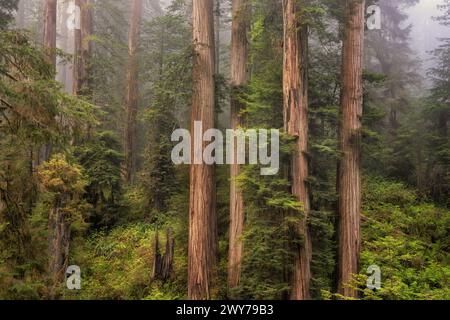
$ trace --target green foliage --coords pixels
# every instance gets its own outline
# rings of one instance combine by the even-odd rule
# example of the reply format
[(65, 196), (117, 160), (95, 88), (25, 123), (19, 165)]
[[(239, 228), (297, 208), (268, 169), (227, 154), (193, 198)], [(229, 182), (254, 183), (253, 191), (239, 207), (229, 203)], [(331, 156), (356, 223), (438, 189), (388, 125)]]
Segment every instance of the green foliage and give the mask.
[(156, 17), (144, 25), (144, 34), (143, 41), (145, 49), (142, 60), (146, 71), (144, 77), (146, 84), (144, 95), (150, 105), (142, 114), (142, 122), (147, 127), (146, 138), (142, 161), (142, 169), (139, 175), (139, 193), (144, 196), (143, 213), (146, 218), (155, 221), (163, 220), (158, 217), (168, 211), (171, 197), (180, 189), (177, 183), (175, 168), (171, 159), (171, 153), (173, 146), (171, 139), (172, 132), (180, 126), (188, 127), (188, 112), (191, 99), (191, 85), (192, 79), (190, 30), (185, 13), (185, 5), (181, 3), (174, 3), (168, 10), (166, 14)]
[[(43, 216), (41, 221), (45, 222), (48, 219), (49, 213), (53, 208), (58, 207), (69, 215), (67, 220), (73, 231), (78, 232), (83, 232), (86, 228), (85, 217), (83, 216), (90, 207), (83, 199), (87, 182), (84, 176), (82, 167), (76, 164), (72, 164), (68, 162), (65, 155), (61, 154), (56, 154), (47, 162), (38, 167), (37, 172), (40, 191), (37, 206), (38, 210)], [(44, 223), (41, 228), (45, 229), (48, 223)]]
[(40, 183), (46, 193), (47, 192), (55, 195), (53, 197), (59, 197), (66, 194), (78, 195), (84, 192), (84, 188), (86, 183), (82, 176), (82, 169), (78, 166), (69, 164), (66, 160), (65, 155), (57, 154), (49, 161), (43, 164), (38, 170), (38, 175)]
[(20, 0), (0, 0), (0, 29), (2, 29), (6, 27), (9, 22), (13, 19), (13, 12), (17, 9), (18, 1)]
[[(0, 74), (1, 78), (0, 85), (0, 109), (2, 116), (0, 123), (0, 130), (18, 136), (21, 142), (29, 142), (40, 145), (46, 142), (52, 141), (56, 144), (67, 142), (68, 136), (78, 136), (80, 129), (88, 125), (94, 125), (96, 121), (93, 115), (93, 106), (82, 100), (66, 94), (61, 91), (61, 85), (54, 80), (54, 69), (47, 61), (47, 57), (43, 49), (29, 39), (28, 34), (15, 31), (2, 31), (0, 35)], [(67, 119), (63, 123), (54, 121), (55, 117)]]
[[(232, 293), (235, 298), (246, 299), (282, 299), (289, 290), (289, 279), (285, 276), (289, 274), (292, 257), (292, 247), (296, 245), (292, 240), (292, 233), (303, 218), (302, 213), (302, 204), (296, 201), (288, 192), (288, 182), (284, 179), (278, 179), (271, 177), (260, 177), (258, 167), (247, 167), (239, 178), (239, 182), (244, 190), (246, 217), (246, 225), (243, 237), (244, 253), (245, 258), (243, 262), (241, 283)], [(292, 211), (297, 214), (288, 213)]]
[[(2, 288), (5, 283), (1, 294), (7, 297), (13, 296), (27, 298), (42, 296), (41, 285), (44, 281), (38, 276), (45, 267), (44, 255), (36, 253), (45, 250), (45, 235), (41, 235), (42, 228), (35, 226), (33, 221), (35, 209), (42, 209), (41, 214), (48, 215), (44, 205), (37, 203), (50, 193), (54, 195), (67, 191), (74, 194), (81, 193), (82, 182), (77, 180), (77, 170), (68, 172), (75, 175), (63, 176), (64, 172), (58, 171), (63, 175), (52, 177), (44, 174), (48, 189), (39, 190), (37, 176), (34, 174), (43, 157), (42, 150), (51, 146), (54, 152), (67, 148), (69, 139), (81, 137), (82, 128), (96, 123), (92, 113), (93, 108), (91, 104), (61, 92), (61, 85), (54, 81), (54, 71), (52, 66), (48, 64), (46, 55), (42, 47), (31, 40), (29, 33), (7, 30), (1, 30), (0, 35), (0, 201), (0, 223), (2, 230), (0, 236), (1, 258)], [(81, 207), (73, 203), (67, 209), (77, 213), (74, 216), (80, 217)], [(55, 121), (55, 119), (64, 119), (64, 121)]]
[(405, 300), (418, 300), (450, 299), (449, 287), (450, 281), (449, 255), (450, 231), (450, 211), (427, 203), (418, 202), (414, 192), (407, 189), (401, 184), (378, 179), (367, 179), (365, 186), (365, 205), (363, 225), (363, 251), (361, 257), (361, 268), (363, 272), (371, 265), (378, 265), (382, 271), (382, 289), (376, 292), (362, 291), (367, 299)]
[[(289, 289), (289, 281), (286, 277), (289, 263), (292, 259), (289, 247), (289, 230), (295, 226), (298, 221), (295, 217), (287, 214), (289, 209), (301, 213), (302, 205), (293, 199), (289, 192), (289, 186), (287, 181), (280, 177), (261, 177), (258, 166), (246, 166), (237, 181), (244, 191), (246, 222), (246, 226), (243, 237), (244, 255), (240, 285), (231, 292), (231, 298), (238, 299), (281, 299)], [(250, 54), (250, 58), (254, 67), (253, 74), (247, 87), (243, 89), (242, 100), (247, 107), (243, 111), (246, 127), (251, 129), (266, 128), (281, 128), (283, 124), (282, 114), (279, 109), (282, 104), (282, 56), (273, 44), (280, 40), (281, 30), (272, 22), (281, 20), (281, 8), (272, 1), (262, 1), (255, 4), (250, 35), (253, 45)], [(290, 141), (289, 137), (284, 137), (282, 151), (285, 157), (290, 153)]]
[(93, 6), (93, 17), (95, 32), (95, 37), (91, 39), (93, 46), (92, 56), (89, 60), (89, 83), (92, 94), (92, 102), (101, 107), (103, 114), (101, 118), (101, 130), (114, 130), (117, 134), (121, 133), (119, 123), (123, 116), (122, 111), (126, 87), (126, 83), (125, 78), (128, 54), (127, 49), (128, 26), (127, 15), (129, 8), (123, 1), (117, 0), (97, 0)]
[[(419, 200), (414, 192), (406, 188), (403, 184), (386, 180), (378, 177), (366, 177), (364, 185), (364, 215), (362, 221), (362, 232), (363, 238), (361, 258), (361, 275), (354, 275), (354, 282), (348, 285), (357, 289), (360, 293), (361, 299), (370, 300), (448, 300), (450, 296), (449, 284), (450, 280), (449, 256), (450, 230), (450, 211)], [(382, 274), (382, 288), (378, 290), (371, 290), (367, 288), (368, 275), (365, 273), (369, 266), (379, 266)], [(323, 296), (327, 299), (347, 299), (341, 296), (332, 294), (328, 291), (323, 291)]]
[(111, 227), (126, 213), (126, 209), (122, 204), (122, 188), (121, 165), (123, 157), (120, 151), (120, 144), (115, 134), (109, 131), (97, 132), (83, 144), (75, 148), (74, 155), (77, 160), (85, 169), (85, 173), (88, 183), (86, 187), (86, 193), (85, 197), (88, 203), (92, 205), (92, 211), (85, 214), (93, 228)]
[(78, 242), (71, 259), (81, 267), (83, 280), (83, 289), (79, 293), (65, 292), (65, 299), (111, 299), (115, 300), (130, 299), (174, 299), (183, 298), (185, 294), (184, 287), (180, 286), (181, 277), (184, 273), (181, 268), (185, 268), (184, 253), (178, 249), (174, 269), (174, 274), (177, 278), (166, 284), (151, 281), (153, 254), (153, 242), (155, 231), (152, 225), (138, 223), (126, 226), (118, 227), (109, 233), (101, 232), (93, 234), (89, 239)]
[[(82, 234), (87, 227), (82, 214), (90, 208), (82, 199), (86, 182), (83, 177), (82, 168), (77, 165), (69, 163), (64, 155), (57, 154), (50, 160), (39, 167), (36, 173), (39, 192), (32, 211), (20, 225), (14, 224), (12, 225), (21, 236), (11, 239), (0, 238), (2, 249), (0, 256), (0, 298), (7, 299), (40, 299), (46, 296), (48, 253), (48, 218), (51, 210), (56, 206), (60, 206), (59, 210), (64, 210), (68, 217), (67, 221), (70, 225), (73, 239)], [(16, 212), (8, 207), (9, 214), (2, 213), (6, 219), (6, 227), (10, 222), (13, 215), (21, 217), (20, 211)], [(20, 255), (16, 256), (15, 250), (26, 250)], [(24, 240), (23, 247), (15, 244)], [(9, 248), (4, 245), (13, 244)]]
[[(450, 106), (449, 102), (450, 90), (450, 38), (444, 38), (438, 48), (433, 52), (435, 60), (436, 66), (431, 69), (430, 73), (433, 79), (433, 85), (429, 99), (429, 105), (424, 111), (423, 115), (426, 120), (425, 125), (427, 132), (425, 145), (427, 152), (431, 154), (427, 160), (428, 167), (427, 170), (430, 176), (430, 186), (429, 184), (430, 195), (437, 201), (445, 205), (450, 206), (450, 165), (450, 137), (448, 128), (450, 119)], [(445, 13), (437, 19), (444, 25), (448, 27), (449, 23), (448, 11), (450, 10), (450, 4), (447, 0), (441, 8)]]

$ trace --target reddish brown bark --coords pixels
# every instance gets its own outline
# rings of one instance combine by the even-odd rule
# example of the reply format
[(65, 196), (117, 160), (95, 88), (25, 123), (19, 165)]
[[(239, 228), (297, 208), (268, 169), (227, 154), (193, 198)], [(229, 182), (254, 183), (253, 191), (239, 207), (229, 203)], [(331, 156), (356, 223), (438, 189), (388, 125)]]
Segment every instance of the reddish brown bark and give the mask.
[(91, 5), (90, 0), (75, 0), (75, 5), (80, 8), (80, 15), (79, 19), (80, 23), (76, 28), (74, 34), (74, 54), (73, 77), (73, 94), (78, 95), (83, 95), (87, 94), (89, 90), (88, 81), (88, 66), (91, 53), (91, 43), (89, 39), (92, 33), (92, 22)]
[[(70, 17), (68, 10), (69, 4), (66, 2), (60, 2), (58, 5), (58, 26), (57, 28), (58, 32), (57, 45), (58, 49), (68, 53), (71, 52), (71, 48), (74, 42), (72, 32), (69, 32), (69, 27), (67, 22)], [(66, 63), (60, 63), (57, 60), (57, 75), (56, 79), (62, 84), (64, 88), (64, 92), (68, 93), (72, 93), (73, 88), (72, 81), (73, 72), (68, 71), (71, 70), (72, 66)]]
[(216, 40), (215, 49), (215, 73), (218, 74), (220, 73), (220, 47), (221, 45), (220, 40), (221, 14), (221, 1), (223, 0), (215, 0), (215, 42)]
[[(59, 207), (59, 201), (56, 201), (50, 213), (48, 219), (49, 262), (48, 266), (51, 279), (50, 295), (51, 299), (55, 297), (55, 287), (59, 285), (64, 274), (63, 268), (65, 259), (63, 255), (64, 247), (65, 247), (62, 241), (63, 236), (66, 232), (66, 225), (61, 220), (62, 216)], [(56, 36), (57, 6), (57, 0), (46, 0), (44, 7), (44, 46), (48, 56), (49, 62), (56, 68)], [(50, 144), (46, 144), (38, 150), (33, 166), (35, 167), (49, 158), (48, 150), (50, 149)]]
[(44, 46), (48, 52), (49, 62), (54, 66), (56, 66), (56, 36), (57, 6), (57, 0), (46, 0), (44, 7)]
[(68, 220), (68, 213), (62, 209), (65, 205), (65, 200), (68, 196), (60, 196), (55, 201), (49, 216), (48, 224), (49, 236), (49, 252), (50, 256), (49, 265), (49, 270), (51, 278), (50, 298), (54, 299), (58, 297), (57, 289), (63, 282), (68, 264), (70, 241), (70, 224)]
[[(190, 172), (190, 199), (189, 222), (188, 287), (188, 295), (190, 299), (196, 300), (210, 299), (212, 295), (212, 286), (217, 256), (217, 225), (215, 207), (215, 171), (213, 165), (199, 164), (194, 163), (195, 154), (193, 142), (192, 157), (193, 163)], [(214, 127), (215, 93), (215, 83), (214, 79), (215, 61), (213, 0), (193, 0), (193, 35), (194, 57), (193, 80), (192, 115), (192, 136), (195, 140), (194, 129), (194, 121), (202, 122), (203, 132)], [(205, 149), (206, 143), (202, 143)]]
[[(43, 33), (44, 37), (43, 43), (47, 57), (48, 61), (56, 72), (56, 43), (57, 31), (56, 27), (57, 19), (57, 0), (46, 0), (44, 4), (44, 29)], [(52, 144), (48, 143), (38, 149), (35, 153), (34, 159), (31, 159), (32, 167), (35, 167), (48, 160), (50, 156), (51, 150), (51, 145)]]
[[(248, 79), (247, 63), (248, 55), (248, 41), (247, 37), (249, 6), (248, 0), (233, 0), (232, 5), (232, 14), (231, 57), (230, 65), (231, 67), (231, 85), (232, 89), (231, 100), (231, 129), (239, 129), (242, 125), (242, 121), (240, 113), (244, 107), (240, 99), (239, 95), (242, 89), (246, 84)], [(230, 216), (229, 239), (228, 274), (228, 289), (236, 288), (240, 281), (242, 259), (243, 257), (243, 246), (242, 239), (245, 218), (244, 213), (244, 204), (242, 192), (238, 186), (236, 180), (240, 173), (241, 167), (237, 163), (231, 165), (230, 172)], [(237, 145), (235, 142), (235, 154)]]
[(338, 293), (350, 297), (357, 297), (357, 290), (346, 286), (352, 282), (352, 275), (358, 273), (360, 246), (361, 186), (360, 158), (361, 150), (361, 127), (363, 96), (363, 86), (362, 82), (363, 66), (364, 22), (364, 16), (365, 0), (348, 0), (346, 4), (346, 12), (343, 47), (342, 64), (341, 114), (339, 144), (341, 155), (338, 180), (339, 202), (339, 232), (338, 269)]
[(304, 241), (296, 249), (294, 257), (294, 265), (292, 279), (291, 300), (303, 300), (311, 298), (309, 293), (311, 276), (310, 269), (310, 264), (312, 252), (310, 235), (308, 230), (307, 221), (310, 209), (309, 191), (307, 186), (308, 172), (308, 161), (307, 157), (308, 147), (308, 72), (307, 68), (308, 46), (308, 30), (306, 25), (301, 25), (299, 18), (299, 9), (296, 0), (283, 0), (284, 30), (284, 71), (283, 75), (284, 109), (285, 129), (287, 133), (297, 138), (296, 149), (292, 159), (291, 179), (292, 183), (292, 193), (303, 206), (303, 217), (295, 233), (297, 237)]
[(164, 255), (161, 254), (159, 239), (159, 234), (157, 231), (155, 235), (154, 250), (154, 258), (152, 278), (154, 280), (166, 280), (170, 278), (173, 268), (174, 252), (174, 248), (175, 244), (172, 233), (172, 229), (169, 228), (166, 232), (166, 246)]

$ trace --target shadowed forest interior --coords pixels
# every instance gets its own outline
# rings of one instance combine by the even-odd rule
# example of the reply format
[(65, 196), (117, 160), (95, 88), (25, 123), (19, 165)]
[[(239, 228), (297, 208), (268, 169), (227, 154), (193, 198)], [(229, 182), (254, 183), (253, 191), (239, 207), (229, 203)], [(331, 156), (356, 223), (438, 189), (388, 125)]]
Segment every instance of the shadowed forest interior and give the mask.
[[(0, 0), (0, 299), (217, 300), (450, 300), (450, 0)], [(218, 150), (211, 153), (215, 163), (195, 163), (195, 136), (180, 165), (173, 159), (178, 141), (172, 135), (181, 128), (194, 132), (194, 122), (202, 123), (201, 136), (210, 129), (243, 131), (279, 129), (279, 154), (272, 139), (268, 152), (280, 157), (278, 173), (262, 176), (263, 163), (250, 164), (251, 155), (242, 163), (221, 164)], [(81, 287), (71, 288), (67, 270), (76, 266), (81, 272)], [(200, 143), (201, 153), (224, 142), (215, 136)]]

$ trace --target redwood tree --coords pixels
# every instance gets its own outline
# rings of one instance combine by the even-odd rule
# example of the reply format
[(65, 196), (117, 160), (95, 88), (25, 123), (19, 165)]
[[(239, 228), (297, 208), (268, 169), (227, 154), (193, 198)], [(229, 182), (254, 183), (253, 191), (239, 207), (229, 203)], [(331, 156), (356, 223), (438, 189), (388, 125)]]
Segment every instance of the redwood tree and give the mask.
[[(56, 71), (56, 44), (57, 30), (56, 26), (57, 20), (57, 0), (46, 0), (44, 6), (44, 24), (43, 37), (44, 35), (43, 44), (47, 54), (48, 61), (53, 67)], [(35, 167), (43, 162), (48, 160), (50, 156), (51, 150), (51, 143), (46, 143), (45, 145), (38, 149), (32, 157), (32, 167)]]
[(347, 285), (352, 281), (352, 275), (358, 273), (358, 269), (360, 249), (361, 182), (360, 162), (361, 141), (363, 90), (362, 78), (363, 74), (364, 17), (365, 0), (346, 0), (346, 8), (342, 57), (341, 109), (340, 121), (339, 144), (341, 155), (338, 176), (339, 208), (339, 231), (338, 268), (338, 293), (350, 297), (357, 297), (357, 291)]
[[(215, 207), (215, 171), (213, 165), (201, 164), (196, 164), (195, 146), (193, 142), (192, 155), (192, 163), (190, 173), (190, 194), (189, 227), (188, 280), (188, 295), (190, 299), (197, 300), (210, 299), (212, 283), (217, 256), (217, 225)], [(201, 122), (203, 129), (202, 136), (205, 131), (214, 127), (215, 105), (215, 83), (214, 79), (215, 63), (214, 17), (212, 0), (193, 0), (193, 57), (194, 61), (193, 72), (192, 121), (191, 126), (192, 136), (195, 140), (194, 125), (196, 121)], [(203, 141), (202, 150), (207, 146)]]
[(139, 41), (140, 33), (140, 28), (142, 16), (142, 0), (132, 0), (132, 13), (130, 22), (128, 56), (129, 60), (128, 64), (127, 77), (126, 110), (125, 146), (125, 180), (128, 184), (132, 183), (136, 168), (136, 123), (138, 104), (139, 91), (138, 90), (138, 75), (139, 71), (138, 58)]
[(292, 279), (291, 300), (302, 300), (311, 298), (309, 292), (311, 275), (310, 271), (311, 251), (311, 241), (307, 224), (310, 207), (309, 193), (307, 185), (308, 173), (308, 161), (307, 157), (308, 147), (308, 72), (307, 68), (308, 60), (308, 29), (306, 25), (301, 23), (299, 7), (296, 0), (283, 0), (284, 32), (284, 64), (283, 71), (284, 113), (285, 131), (296, 138), (296, 149), (292, 157), (291, 170), (292, 193), (303, 206), (303, 217), (295, 231), (296, 237), (302, 239), (302, 243), (297, 246), (294, 257), (294, 265)]
[(77, 95), (82, 94), (86, 94), (88, 89), (88, 63), (91, 53), (91, 45), (89, 38), (92, 32), (92, 25), (91, 4), (90, 0), (75, 0), (75, 5), (80, 8), (80, 15), (77, 19), (80, 24), (76, 26), (74, 34), (74, 54), (73, 77), (73, 94)]
[(45, 0), (44, 13), (44, 47), (48, 50), (49, 62), (54, 66), (56, 66), (56, 39), (57, 33), (56, 29), (57, 15), (57, 0)]
[[(57, 224), (62, 221), (56, 221), (57, 212), (53, 213), (53, 211), (49, 214), (48, 221), (48, 238), (49, 262), (48, 266), (53, 287), (60, 283), (62, 270), (64, 266), (65, 256), (60, 248), (64, 247), (63, 239), (60, 232), (65, 230), (65, 225)], [(57, 0), (46, 0), (44, 8), (44, 46), (47, 53), (49, 62), (54, 66), (56, 66), (56, 33), (57, 11)], [(33, 167), (35, 168), (40, 164), (48, 160), (50, 155), (50, 143), (47, 143), (37, 151), (37, 156), (33, 162)]]
[(215, 16), (215, 65), (215, 73), (218, 74), (220, 73), (220, 49), (221, 45), (220, 41), (221, 21), (221, 1), (223, 0), (214, 0), (215, 2), (215, 8), (214, 12)]
[[(248, 0), (232, 0), (232, 23), (231, 46), (231, 59), (230, 63), (231, 69), (231, 85), (232, 89), (231, 100), (231, 129), (235, 130), (242, 126), (240, 111), (244, 108), (239, 96), (248, 79), (247, 63), (248, 55), (248, 41), (247, 37), (249, 4)], [(242, 193), (237, 184), (236, 180), (240, 173), (240, 165), (235, 160), (235, 164), (231, 164), (230, 185), (230, 217), (229, 240), (228, 275), (228, 286), (230, 290), (239, 284), (240, 279), (241, 267), (243, 252), (243, 246), (241, 238), (243, 234), (244, 222), (244, 206)], [(236, 142), (235, 144), (235, 155), (236, 153)]]

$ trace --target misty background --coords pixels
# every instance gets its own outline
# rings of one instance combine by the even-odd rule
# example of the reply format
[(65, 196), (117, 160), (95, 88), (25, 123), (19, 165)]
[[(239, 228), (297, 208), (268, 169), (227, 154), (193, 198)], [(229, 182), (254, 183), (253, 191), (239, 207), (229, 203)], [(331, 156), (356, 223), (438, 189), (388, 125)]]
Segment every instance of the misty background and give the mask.
[(443, 0), (421, 0), (418, 4), (406, 10), (406, 11), (409, 16), (408, 24), (412, 25), (411, 38), (411, 47), (422, 61), (422, 76), (427, 79), (426, 73), (434, 64), (431, 52), (440, 45), (440, 38), (449, 37), (449, 29), (435, 21), (435, 17), (440, 15), (443, 13), (438, 8), (439, 5), (444, 5)]

